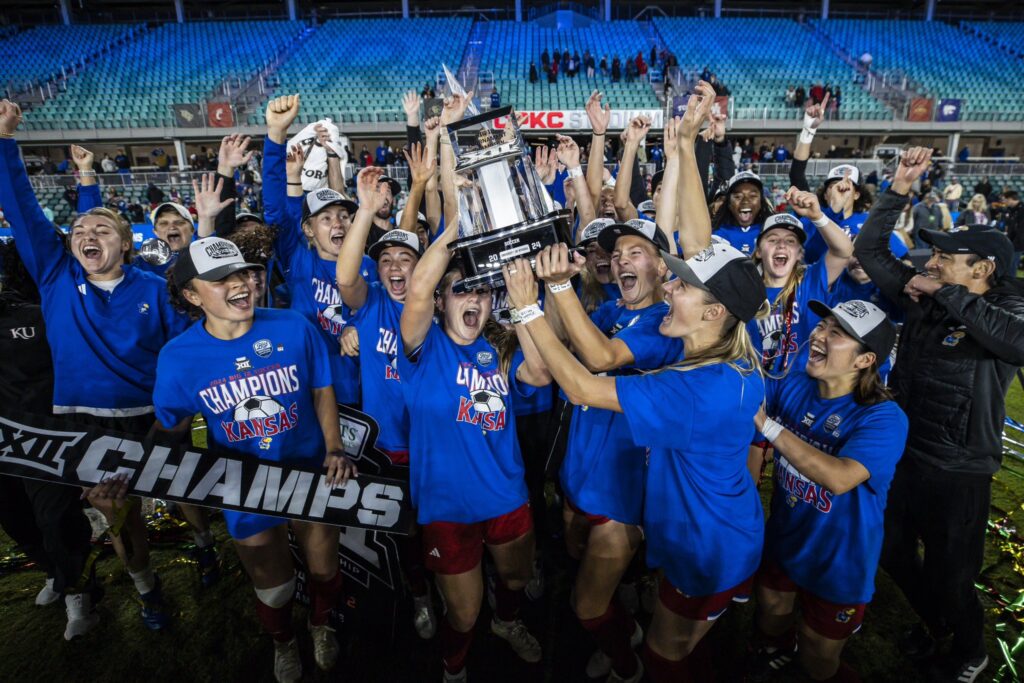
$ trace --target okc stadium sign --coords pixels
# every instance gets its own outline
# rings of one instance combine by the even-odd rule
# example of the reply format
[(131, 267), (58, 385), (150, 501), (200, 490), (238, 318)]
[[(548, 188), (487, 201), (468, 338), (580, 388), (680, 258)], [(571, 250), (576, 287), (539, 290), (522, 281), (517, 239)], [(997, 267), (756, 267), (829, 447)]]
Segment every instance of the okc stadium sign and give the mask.
[[(550, 111), (514, 111), (520, 129), (533, 131), (544, 130), (590, 130), (591, 126), (586, 110), (554, 110)], [(652, 128), (661, 129), (664, 125), (664, 110), (657, 109), (653, 110), (612, 110), (609, 129), (625, 129), (631, 120), (637, 116), (643, 115), (649, 117), (652, 122)], [(495, 121), (495, 127), (499, 129), (503, 128), (507, 117)]]
[[(20, 415), (7, 411), (0, 418), (0, 474), (10, 475), (88, 487), (114, 475), (128, 475), (130, 494), (205, 506), (401, 534), (406, 533), (410, 522), (407, 486), (403, 482), (362, 473), (339, 488), (327, 487), (325, 471), (276, 462), (264, 461), (245, 455), (164, 444), (149, 439), (141, 441), (127, 435), (75, 425), (46, 417)], [(343, 432), (347, 432), (346, 451), (357, 463), (374, 448), (376, 427), (371, 418), (355, 410), (341, 419)]]

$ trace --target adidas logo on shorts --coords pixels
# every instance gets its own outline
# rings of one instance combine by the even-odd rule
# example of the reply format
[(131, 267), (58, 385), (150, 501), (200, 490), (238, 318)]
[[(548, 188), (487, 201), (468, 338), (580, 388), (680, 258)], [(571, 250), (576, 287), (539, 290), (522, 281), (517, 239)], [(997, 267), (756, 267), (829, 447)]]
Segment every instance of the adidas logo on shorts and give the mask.
[(441, 556), (439, 550), (435, 546), (429, 553), (429, 555), (435, 557), (440, 558)]

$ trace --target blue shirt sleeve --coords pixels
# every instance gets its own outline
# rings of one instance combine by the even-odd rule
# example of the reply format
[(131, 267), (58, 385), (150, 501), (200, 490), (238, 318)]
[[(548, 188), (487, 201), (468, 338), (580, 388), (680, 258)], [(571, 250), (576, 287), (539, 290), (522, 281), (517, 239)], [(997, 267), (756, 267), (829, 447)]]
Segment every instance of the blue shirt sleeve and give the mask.
[(179, 380), (185, 369), (178, 366), (173, 357), (173, 349), (166, 349), (159, 354), (153, 397), (156, 418), (164, 428), (170, 429), (174, 427), (185, 419), (195, 414), (195, 399), (180, 385)]
[(69, 267), (71, 259), (56, 231), (39, 206), (14, 139), (0, 139), (0, 204), (11, 227), (17, 249), (30, 275), (40, 288), (52, 283), (58, 275)]
[(99, 184), (94, 185), (84, 186), (80, 185), (77, 187), (78, 195), (76, 210), (79, 213), (84, 213), (94, 208), (102, 207), (102, 199)]
[(277, 227), (274, 245), (276, 254), (283, 264), (289, 264), (296, 249), (299, 248), (302, 237), (300, 224), (295, 222), (289, 209), (286, 175), (286, 146), (267, 139), (264, 144), (263, 183), (264, 218), (266, 223)]
[[(306, 347), (307, 360), (311, 369), (312, 389), (318, 389), (333, 386), (333, 381), (328, 353), (332, 351), (323, 337), (317, 331), (309, 321), (296, 314), (296, 324), (302, 326), (304, 342)], [(340, 348), (335, 348), (332, 353), (340, 353)]]
[(509, 384), (511, 392), (515, 394), (516, 398), (524, 399), (529, 398), (535, 394), (538, 388), (519, 380), (517, 376), (518, 370), (525, 360), (522, 349), (517, 349), (514, 353), (510, 364), (509, 373)]
[[(689, 387), (689, 378), (695, 373), (666, 370), (661, 372), (642, 375), (619, 376), (615, 378), (618, 401), (621, 406), (634, 442), (639, 446), (659, 447), (676, 450), (685, 450), (691, 438), (696, 392)], [(667, 424), (673, 425), (671, 430), (665, 428)]]
[(624, 328), (617, 333), (614, 338), (623, 341), (634, 357), (633, 366), (644, 369), (654, 369), (659, 368), (679, 360), (682, 350), (682, 345), (678, 339), (672, 339), (662, 336), (658, 329), (660, 325), (661, 316), (651, 315), (645, 315), (633, 325)]
[(867, 469), (871, 477), (876, 477), (888, 482), (894, 474), (896, 465), (904, 450), (908, 429), (908, 421), (902, 410), (892, 400), (876, 405), (857, 425), (855, 430), (839, 452), (839, 457), (855, 460)]

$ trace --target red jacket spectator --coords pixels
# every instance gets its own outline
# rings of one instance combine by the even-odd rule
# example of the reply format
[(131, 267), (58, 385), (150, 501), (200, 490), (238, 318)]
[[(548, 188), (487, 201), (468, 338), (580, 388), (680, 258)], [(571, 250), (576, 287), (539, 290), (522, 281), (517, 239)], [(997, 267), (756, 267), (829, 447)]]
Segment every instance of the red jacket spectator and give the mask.
[(824, 87), (820, 83), (816, 83), (811, 87), (810, 92), (810, 97), (813, 102), (817, 104), (822, 102), (824, 97)]
[(636, 63), (638, 73), (641, 77), (647, 73), (647, 65), (643, 57), (642, 53), (638, 53), (635, 61)]

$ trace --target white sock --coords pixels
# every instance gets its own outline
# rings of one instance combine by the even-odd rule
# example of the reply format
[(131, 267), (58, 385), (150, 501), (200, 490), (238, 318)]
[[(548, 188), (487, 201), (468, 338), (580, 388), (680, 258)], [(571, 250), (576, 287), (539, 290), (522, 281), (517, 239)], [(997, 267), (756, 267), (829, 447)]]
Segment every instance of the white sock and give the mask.
[(193, 531), (194, 542), (198, 548), (205, 548), (214, 544), (214, 537), (210, 529), (203, 532), (197, 531)]
[(156, 588), (156, 578), (151, 566), (147, 567), (137, 572), (129, 571), (129, 575), (133, 581), (138, 592), (141, 595), (151, 592)]

